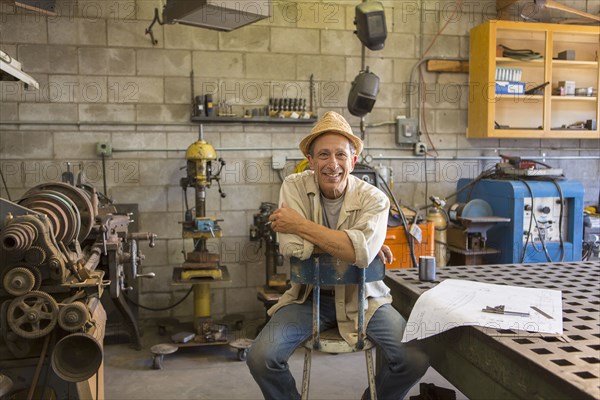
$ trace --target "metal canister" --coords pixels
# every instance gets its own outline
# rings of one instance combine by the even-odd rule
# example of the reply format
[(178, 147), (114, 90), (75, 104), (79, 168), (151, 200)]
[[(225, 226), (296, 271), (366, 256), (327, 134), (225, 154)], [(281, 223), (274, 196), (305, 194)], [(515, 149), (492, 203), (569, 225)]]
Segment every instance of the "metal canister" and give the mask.
[(446, 266), (447, 242), (446, 242), (448, 222), (444, 213), (439, 207), (431, 207), (426, 216), (426, 220), (429, 222), (433, 222), (435, 230), (435, 256), (437, 265), (440, 267)]
[(420, 256), (419, 261), (419, 281), (431, 282), (435, 281), (436, 275), (436, 258), (429, 256)]

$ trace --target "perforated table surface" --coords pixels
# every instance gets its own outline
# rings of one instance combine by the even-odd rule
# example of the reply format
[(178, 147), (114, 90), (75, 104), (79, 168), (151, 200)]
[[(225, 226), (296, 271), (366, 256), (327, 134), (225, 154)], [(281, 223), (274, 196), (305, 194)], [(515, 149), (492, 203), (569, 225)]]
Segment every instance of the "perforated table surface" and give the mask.
[(423, 341), (431, 359), (432, 366), (468, 397), (474, 399), (600, 399), (600, 262), (575, 262), (571, 263), (545, 263), (510, 265), (459, 266), (438, 268), (436, 282), (430, 283), (418, 281), (418, 271), (414, 269), (387, 269), (385, 282), (391, 289), (394, 300), (393, 304), (406, 319), (420, 294), (445, 279), (462, 279), (488, 283), (561, 290), (563, 301), (563, 321), (564, 333), (561, 337), (523, 331), (503, 330), (470, 326), (462, 326), (431, 337)]

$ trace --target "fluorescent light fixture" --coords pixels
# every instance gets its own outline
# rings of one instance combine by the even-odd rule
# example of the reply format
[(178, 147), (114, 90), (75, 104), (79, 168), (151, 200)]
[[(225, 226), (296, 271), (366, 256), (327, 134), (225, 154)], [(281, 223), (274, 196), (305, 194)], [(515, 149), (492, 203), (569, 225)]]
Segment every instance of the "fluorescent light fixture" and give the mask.
[(31, 86), (35, 88), (35, 89), (39, 89), (39, 85), (37, 81), (26, 73), (22, 71), (21, 63), (14, 59), (4, 52), (0, 50), (0, 80), (19, 80), (23, 82), (26, 86)]

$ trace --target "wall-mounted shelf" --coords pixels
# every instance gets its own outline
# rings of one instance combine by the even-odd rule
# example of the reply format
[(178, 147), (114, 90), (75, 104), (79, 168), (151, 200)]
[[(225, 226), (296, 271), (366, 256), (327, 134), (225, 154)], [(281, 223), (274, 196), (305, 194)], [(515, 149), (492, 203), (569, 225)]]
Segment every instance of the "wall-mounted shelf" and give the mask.
[[(600, 71), (598, 59), (600, 32), (597, 27), (587, 26), (504, 21), (487, 21), (471, 30), (470, 41), (468, 126), (467, 138), (515, 138), (558, 139), (565, 138), (598, 139), (600, 135), (599, 125), (594, 123), (595, 129), (567, 129), (555, 128), (600, 120)], [(549, 83), (535, 95), (495, 94), (496, 67), (516, 69), (526, 90)], [(497, 45), (515, 49), (528, 49), (541, 55), (538, 60), (520, 60), (497, 56)], [(553, 95), (560, 82), (573, 81), (576, 89), (593, 88), (594, 96), (559, 96)], [(557, 59), (559, 54), (568, 50), (573, 51), (574, 60)]]
[(269, 124), (313, 124), (317, 119), (315, 118), (301, 119), (269, 117), (264, 116), (260, 117), (192, 117), (191, 120), (194, 123), (211, 123), (216, 124), (221, 123), (225, 124), (230, 123), (246, 123)]

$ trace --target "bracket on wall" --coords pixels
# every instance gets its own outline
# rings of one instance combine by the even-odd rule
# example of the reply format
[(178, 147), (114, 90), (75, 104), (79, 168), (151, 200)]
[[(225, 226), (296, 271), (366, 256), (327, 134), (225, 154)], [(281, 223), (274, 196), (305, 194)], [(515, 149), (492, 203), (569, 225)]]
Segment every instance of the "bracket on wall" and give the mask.
[(150, 35), (150, 38), (153, 46), (157, 44), (158, 44), (158, 40), (155, 39), (152, 29), (155, 23), (159, 22), (159, 25), (164, 25), (164, 24), (160, 19), (159, 12), (158, 8), (155, 8), (155, 13), (154, 18), (148, 28), (146, 28), (145, 33), (146, 35)]

